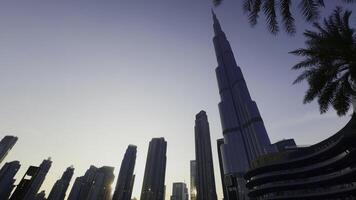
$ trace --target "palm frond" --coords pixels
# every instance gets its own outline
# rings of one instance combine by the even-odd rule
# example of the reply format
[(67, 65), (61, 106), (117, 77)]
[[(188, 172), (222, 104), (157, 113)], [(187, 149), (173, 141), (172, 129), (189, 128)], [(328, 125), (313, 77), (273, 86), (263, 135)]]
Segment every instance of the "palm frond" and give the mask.
[(320, 4), (314, 0), (301, 0), (299, 4), (299, 7), (301, 11), (303, 16), (304, 16), (305, 20), (309, 22), (317, 20), (319, 17), (319, 10)]
[(287, 33), (292, 35), (295, 34), (296, 30), (295, 25), (295, 21), (292, 15), (290, 10), (291, 0), (281, 0), (280, 5), (281, 13), (282, 17), (282, 21), (284, 25), (284, 28)]
[(275, 0), (265, 0), (263, 6), (263, 10), (266, 17), (267, 22), (267, 26), (270, 32), (274, 34), (278, 33), (279, 32), (279, 28), (277, 20), (275, 5)]

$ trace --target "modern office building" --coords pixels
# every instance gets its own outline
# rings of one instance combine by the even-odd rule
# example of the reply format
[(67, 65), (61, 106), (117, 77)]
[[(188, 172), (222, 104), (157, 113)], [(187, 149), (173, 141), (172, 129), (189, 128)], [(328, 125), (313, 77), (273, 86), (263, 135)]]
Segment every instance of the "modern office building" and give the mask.
[(126, 151), (123, 159), (121, 164), (120, 171), (118, 177), (114, 194), (112, 199), (115, 200), (131, 200), (132, 191), (134, 183), (134, 177), (135, 179), (134, 171), (136, 159), (137, 150), (137, 146), (133, 145), (129, 145)]
[(4, 199), (4, 200), (9, 198), (14, 187), (15, 187), (14, 182), (15, 184), (15, 180), (14, 178), (20, 167), (21, 166), (19, 161), (11, 161), (13, 162), (8, 162), (4, 164), (0, 171), (0, 199)]
[(16, 189), (12, 195), (10, 199), (13, 200), (33, 200), (36, 196), (52, 164), (52, 162), (50, 158), (48, 159), (43, 161), (39, 167), (31, 166), (29, 168), (26, 173), (23, 177), (20, 182), (17, 186)]
[(224, 175), (223, 164), (221, 152), (221, 147), (224, 143), (224, 139), (222, 138), (220, 139), (218, 139), (217, 142), (218, 157), (219, 163), (219, 168), (221, 180), (223, 192), (223, 200), (227, 200), (228, 194), (226, 186), (224, 181), (225, 173)]
[(188, 198), (188, 190), (186, 184), (182, 182), (175, 182), (177, 183), (173, 183), (172, 192), (172, 194), (170, 200), (188, 200), (189, 196)]
[(195, 145), (196, 165), (197, 179), (196, 183), (197, 193), (197, 200), (217, 200), (213, 163), (210, 134), (208, 119), (205, 111), (201, 111), (196, 115), (195, 124)]
[(61, 178), (55, 182), (54, 186), (52, 188), (51, 192), (49, 193), (48, 200), (64, 200), (66, 195), (66, 192), (68, 188), (70, 182), (74, 173), (74, 169), (73, 166), (69, 166), (63, 174)]
[(8, 153), (12, 148), (15, 144), (17, 142), (18, 138), (14, 136), (5, 136), (0, 142), (0, 163), (1, 163)]
[(167, 143), (164, 138), (153, 138), (150, 142), (147, 157), (144, 176), (140, 200), (165, 200), (165, 181), (166, 163), (166, 159)]
[(356, 117), (355, 114), (344, 128), (329, 138), (312, 146), (306, 147), (264, 155), (253, 161), (251, 169), (244, 175), (247, 181), (248, 195), (251, 200), (336, 200), (347, 199), (349, 200), (356, 199)]
[(236, 193), (229, 200), (236, 199), (236, 194), (240, 200), (246, 198), (246, 191), (244, 187), (245, 183), (243, 176), (246, 171), (250, 168), (251, 161), (268, 152), (271, 143), (268, 136), (262, 119), (255, 101), (252, 100), (241, 70), (237, 65), (230, 44), (221, 28), (220, 24), (215, 14), (213, 12), (214, 30), (215, 35), (213, 39), (217, 61), (218, 65), (216, 69), (216, 74), (221, 100), (219, 104), (219, 109), (224, 140), (224, 144), (220, 145), (224, 173), (225, 175), (224, 180), (228, 193)]
[(190, 200), (196, 200), (196, 196), (197, 192), (196, 185), (197, 174), (196, 169), (196, 162), (195, 160), (191, 160), (190, 163)]
[(91, 188), (96, 175), (96, 173), (98, 170), (98, 168), (92, 165), (86, 172), (84, 176), (78, 177), (76, 178), (69, 195), (68, 198), (68, 200), (86, 200), (88, 196), (89, 192)]
[(114, 173), (114, 167), (104, 166), (97, 170), (93, 183), (89, 191), (88, 197), (87, 200), (111, 200), (112, 196), (111, 197), (112, 190), (111, 186), (114, 180), (114, 176), (113, 171)]
[(74, 183), (71, 191), (68, 197), (68, 200), (111, 200), (111, 194), (112, 190), (111, 185), (114, 180), (114, 173), (113, 175), (114, 167), (105, 166), (98, 168), (92, 165), (86, 172), (84, 176), (77, 177)]

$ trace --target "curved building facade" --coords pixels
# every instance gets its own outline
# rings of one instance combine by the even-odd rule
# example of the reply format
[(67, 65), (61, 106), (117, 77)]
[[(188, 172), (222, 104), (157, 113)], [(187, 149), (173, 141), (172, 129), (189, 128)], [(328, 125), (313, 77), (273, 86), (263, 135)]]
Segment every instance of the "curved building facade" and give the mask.
[(311, 200), (346, 199), (351, 200), (356, 198), (356, 114), (354, 114), (346, 126), (334, 135), (327, 139), (321, 142), (311, 146), (303, 148), (297, 148), (294, 150), (264, 155), (253, 161), (252, 165), (252, 169), (245, 173), (246, 185), (250, 199), (255, 200)]

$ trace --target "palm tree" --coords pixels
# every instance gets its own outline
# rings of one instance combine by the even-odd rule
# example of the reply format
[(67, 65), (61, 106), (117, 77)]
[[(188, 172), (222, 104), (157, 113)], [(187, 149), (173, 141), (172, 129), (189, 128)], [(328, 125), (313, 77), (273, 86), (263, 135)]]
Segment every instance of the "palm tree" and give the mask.
[[(266, 18), (267, 27), (271, 33), (276, 34), (280, 31), (279, 23), (277, 19), (277, 10), (279, 9), (284, 30), (289, 34), (292, 35), (296, 32), (295, 24), (295, 20), (291, 12), (291, 8), (292, 4), (297, 2), (297, 0), (243, 0), (243, 9), (245, 13), (247, 13), (249, 21), (252, 26), (256, 26), (261, 10), (262, 10)], [(298, 0), (299, 2), (298, 6), (300, 10), (301, 14), (307, 22), (314, 22), (319, 19), (320, 8), (325, 7), (324, 0)], [(223, 0), (212, 0), (216, 6), (220, 5)], [(356, 2), (356, 0), (341, 0), (344, 2), (349, 3)]]
[(304, 103), (308, 103), (317, 98), (321, 113), (325, 113), (331, 105), (334, 108), (339, 116), (345, 115), (350, 109), (355, 92), (356, 74), (356, 34), (354, 29), (349, 26), (349, 22), (351, 11), (344, 11), (339, 7), (334, 10), (332, 15), (324, 20), (322, 25), (318, 23), (313, 24), (315, 31), (307, 30), (303, 33), (306, 39), (305, 43), (306, 47), (290, 52), (292, 54), (304, 57), (304, 60), (293, 66), (293, 70), (302, 70), (302, 72), (293, 83), (299, 83), (305, 80), (310, 84), (304, 98)]

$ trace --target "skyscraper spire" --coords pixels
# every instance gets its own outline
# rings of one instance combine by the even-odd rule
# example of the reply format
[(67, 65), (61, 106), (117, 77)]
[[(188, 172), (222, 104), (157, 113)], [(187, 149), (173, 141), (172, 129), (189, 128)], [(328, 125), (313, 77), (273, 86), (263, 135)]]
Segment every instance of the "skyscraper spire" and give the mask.
[(215, 35), (219, 35), (217, 34), (222, 33), (222, 31), (220, 23), (216, 16), (216, 15), (213, 9), (211, 9), (212, 14), (214, 23), (214, 29)]
[(244, 180), (243, 175), (251, 166), (251, 162), (259, 156), (265, 154), (270, 146), (270, 142), (256, 103), (251, 97), (241, 70), (237, 64), (229, 42), (226, 37), (214, 12), (212, 12), (213, 16), (215, 37), (213, 39), (217, 61), (218, 65), (216, 69), (216, 74), (221, 100), (219, 104), (219, 109), (224, 138), (223, 144), (219, 145), (222, 159), (224, 173), (228, 180), (233, 180), (236, 185), (228, 191), (237, 191), (240, 200), (245, 198)]

